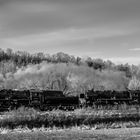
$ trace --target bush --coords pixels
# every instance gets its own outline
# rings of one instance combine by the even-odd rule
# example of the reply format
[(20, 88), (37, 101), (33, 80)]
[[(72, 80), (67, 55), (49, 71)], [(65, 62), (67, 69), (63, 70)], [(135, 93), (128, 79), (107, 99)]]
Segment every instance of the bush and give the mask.
[(132, 112), (131, 109), (123, 110), (103, 110), (83, 109), (78, 109), (74, 111), (65, 111), (57, 110), (42, 112), (37, 111), (33, 109), (23, 108), (18, 108), (20, 109), (4, 113), (1, 117), (0, 122), (0, 127), (7, 127), (12, 129), (17, 127), (20, 126), (24, 127), (26, 126), (29, 128), (37, 127), (38, 128), (43, 126), (48, 127), (59, 127), (63, 128), (68, 127), (85, 125), (94, 126), (94, 125), (102, 123), (107, 124), (111, 124), (115, 122), (119, 122), (123, 121), (126, 122), (133, 121), (137, 121), (137, 123), (140, 119), (140, 113), (135, 109), (136, 110)]

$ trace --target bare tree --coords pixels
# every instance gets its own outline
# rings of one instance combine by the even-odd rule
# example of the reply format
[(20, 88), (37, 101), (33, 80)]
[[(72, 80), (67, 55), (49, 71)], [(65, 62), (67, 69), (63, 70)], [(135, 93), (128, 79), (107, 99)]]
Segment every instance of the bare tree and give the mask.
[(140, 90), (140, 80), (138, 80), (135, 76), (133, 77), (132, 78), (129, 83), (128, 85), (128, 89), (133, 90)]

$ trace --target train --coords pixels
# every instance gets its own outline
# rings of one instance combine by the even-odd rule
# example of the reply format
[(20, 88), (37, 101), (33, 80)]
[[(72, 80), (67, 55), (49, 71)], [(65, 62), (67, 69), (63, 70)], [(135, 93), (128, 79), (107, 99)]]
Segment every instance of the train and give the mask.
[(79, 102), (79, 97), (77, 96), (69, 96), (69, 97), (64, 95), (62, 91), (54, 90), (37, 90), (33, 89), (29, 90), (7, 90), (3, 89), (5, 90), (0, 90), (0, 111), (6, 111), (16, 109), (22, 106), (26, 107), (30, 107), (44, 111), (42, 110), (64, 109), (65, 110), (73, 110), (76, 108), (78, 108)]
[(85, 100), (86, 106), (95, 106), (93, 105), (97, 106), (100, 105), (102, 106), (113, 105), (111, 106), (116, 105), (124, 104), (131, 105), (139, 105), (140, 103), (140, 90), (134, 90), (118, 91), (111, 90), (99, 91), (95, 91), (92, 89), (93, 90), (88, 90), (83, 96), (83, 97)]
[(136, 104), (139, 105), (140, 103), (140, 92), (139, 90), (129, 91), (131, 90), (121, 91), (96, 91), (92, 89), (80, 94), (76, 96), (68, 96), (63, 93), (63, 91), (55, 90), (37, 90), (33, 89), (29, 90), (10, 90), (2, 89), (4, 90), (0, 90), (0, 112), (5, 111), (16, 109), (22, 106), (26, 107), (30, 107), (41, 110), (41, 111), (57, 109), (68, 110), (73, 110), (79, 108), (86, 107), (105, 106), (109, 105), (113, 106), (114, 105), (125, 104), (132, 105)]

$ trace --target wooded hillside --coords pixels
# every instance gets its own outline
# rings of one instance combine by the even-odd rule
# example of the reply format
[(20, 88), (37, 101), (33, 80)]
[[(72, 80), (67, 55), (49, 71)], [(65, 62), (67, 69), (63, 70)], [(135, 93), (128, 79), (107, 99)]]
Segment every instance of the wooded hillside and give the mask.
[(89, 57), (85, 59), (85, 58), (76, 57), (62, 52), (52, 55), (41, 53), (31, 54), (27, 52), (23, 52), (19, 51), (15, 52), (11, 49), (3, 50), (1, 48), (0, 53), (0, 89), (29, 89), (33, 88), (38, 89), (52, 89), (63, 90), (65, 94), (75, 94), (83, 92), (88, 89), (103, 90), (119, 90), (136, 89), (140, 89), (140, 80), (139, 82), (140, 74), (140, 66), (136, 66), (127, 64), (123, 64), (117, 65), (110, 61), (105, 61), (101, 59), (93, 59)]

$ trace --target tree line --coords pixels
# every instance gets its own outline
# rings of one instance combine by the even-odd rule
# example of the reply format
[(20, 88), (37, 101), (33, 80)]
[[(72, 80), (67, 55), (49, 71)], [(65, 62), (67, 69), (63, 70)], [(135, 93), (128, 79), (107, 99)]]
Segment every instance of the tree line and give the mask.
[(72, 55), (67, 54), (62, 52), (58, 52), (58, 53), (52, 55), (48, 54), (45, 54), (41, 52), (33, 54), (27, 53), (29, 52), (21, 51), (14, 52), (12, 49), (8, 48), (9, 49), (5, 50), (0, 49), (0, 62), (4, 67), (4, 63), (11, 63), (17, 67), (27, 66), (29, 64), (39, 64), (44, 61), (48, 62), (49, 63), (64, 63), (69, 64), (67, 63), (72, 63), (76, 65), (87, 65), (88, 67), (92, 67), (93, 69), (103, 71), (101, 70), (107, 69), (111, 69), (125, 72), (128, 77), (132, 77), (131, 68), (136, 66), (132, 65), (134, 66), (127, 65), (129, 64), (124, 64), (116, 65), (112, 62), (109, 60), (105, 61), (99, 58), (95, 59), (93, 59), (90, 57), (88, 57), (84, 59), (80, 57), (76, 57)]
[(109, 60), (105, 61), (101, 59), (94, 59), (90, 57), (85, 58), (77, 57), (61, 52), (51, 55), (40, 52), (35, 54), (31, 54), (27, 52), (21, 51), (14, 52), (12, 49), (8, 48), (7, 50), (0, 49), (0, 89), (7, 88), (16, 88), (20, 89), (21, 88), (28, 89), (32, 88), (43, 89), (56, 89), (65, 91), (66, 93), (77, 92), (82, 92), (85, 90), (93, 88), (97, 90), (119, 90), (136, 89), (140, 89), (139, 78), (140, 80), (140, 67), (138, 66), (126, 64), (121, 64), (117, 65)]

